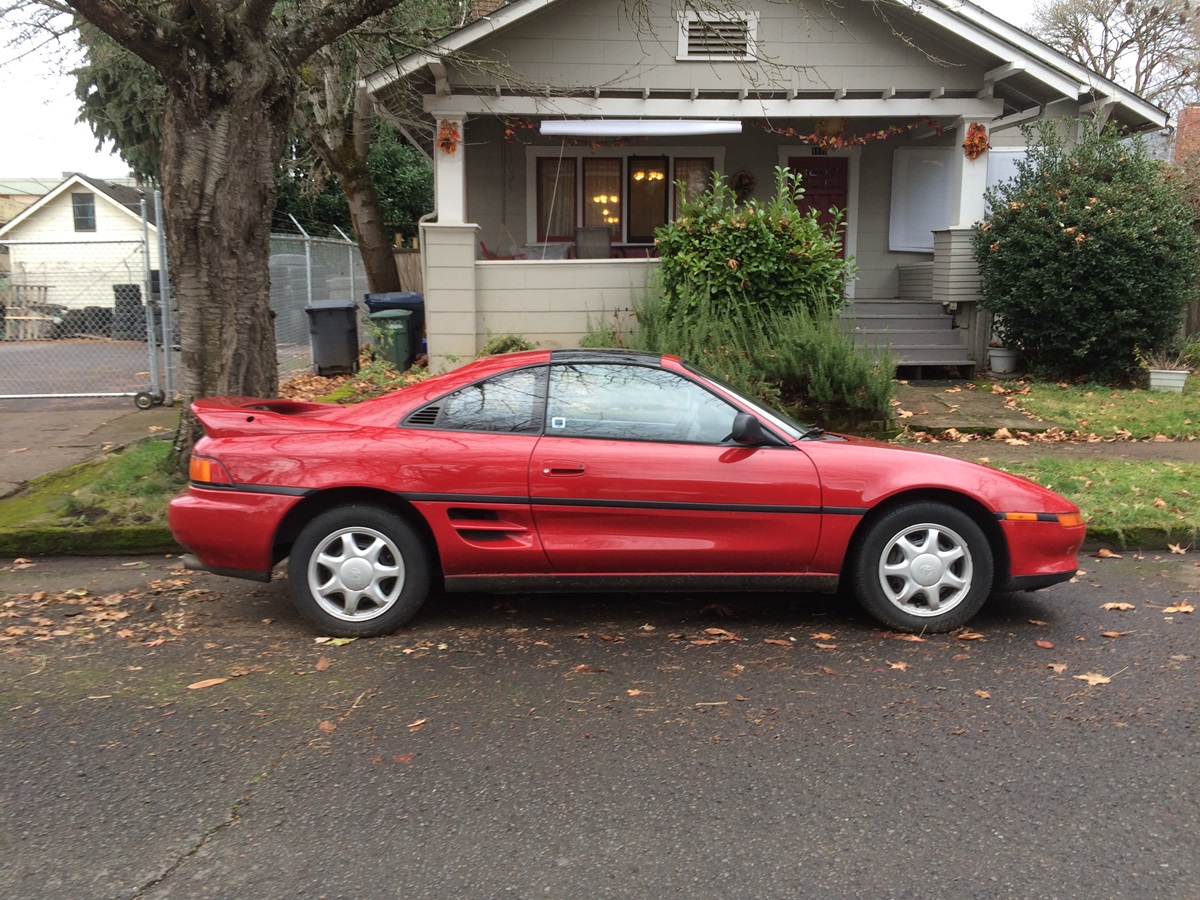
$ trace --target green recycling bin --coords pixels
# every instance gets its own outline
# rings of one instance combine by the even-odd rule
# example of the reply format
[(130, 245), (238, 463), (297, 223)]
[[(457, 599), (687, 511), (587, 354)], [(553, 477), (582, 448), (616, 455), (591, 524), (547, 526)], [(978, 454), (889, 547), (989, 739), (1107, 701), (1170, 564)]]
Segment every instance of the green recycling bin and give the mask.
[(412, 363), (411, 339), (409, 334), (411, 310), (403, 309), (386, 309), (370, 313), (368, 317), (378, 338), (384, 357), (401, 372), (406, 371)]

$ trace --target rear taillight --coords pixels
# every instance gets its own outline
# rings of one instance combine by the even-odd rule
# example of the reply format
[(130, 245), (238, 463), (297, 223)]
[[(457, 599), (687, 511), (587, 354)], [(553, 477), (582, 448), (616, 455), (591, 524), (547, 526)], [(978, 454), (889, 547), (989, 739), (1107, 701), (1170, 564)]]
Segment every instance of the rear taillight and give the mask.
[(227, 485), (232, 486), (234, 482), (222, 463), (215, 459), (207, 457), (193, 455), (190, 460), (189, 469), (189, 478), (193, 483), (211, 485)]

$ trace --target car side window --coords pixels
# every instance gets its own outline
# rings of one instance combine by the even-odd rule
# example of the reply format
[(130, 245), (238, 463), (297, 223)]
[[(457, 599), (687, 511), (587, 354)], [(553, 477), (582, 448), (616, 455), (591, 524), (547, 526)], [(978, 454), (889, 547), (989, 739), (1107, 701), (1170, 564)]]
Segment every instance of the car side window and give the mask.
[(406, 423), (412, 425), (432, 425), (438, 428), (458, 430), (517, 433), (536, 433), (540, 428), (540, 404), (538, 399), (541, 368), (531, 368), (508, 372), (460, 389), (407, 417)]
[(617, 364), (563, 364), (551, 367), (545, 430), (547, 436), (592, 437), (613, 439), (697, 443), (720, 443), (729, 436), (737, 410), (725, 401), (676, 373), (648, 367)]

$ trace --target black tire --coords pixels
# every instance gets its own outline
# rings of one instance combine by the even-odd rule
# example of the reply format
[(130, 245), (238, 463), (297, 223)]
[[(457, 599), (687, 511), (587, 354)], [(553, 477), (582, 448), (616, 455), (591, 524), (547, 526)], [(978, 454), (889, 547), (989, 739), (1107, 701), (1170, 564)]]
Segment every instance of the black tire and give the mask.
[(134, 397), (134, 402), (136, 407), (141, 410), (149, 410), (154, 404), (153, 395), (149, 392), (139, 392)]
[(907, 632), (947, 632), (963, 626), (977, 613), (991, 592), (995, 562), (990, 545), (980, 526), (965, 513), (946, 505), (930, 502), (915, 502), (894, 508), (871, 525), (855, 551), (850, 576), (852, 591), (867, 613), (890, 628)]
[(298, 611), (324, 634), (342, 637), (370, 637), (390, 634), (417, 614), (429, 594), (431, 579), (430, 557), (419, 535), (407, 522), (392, 512), (370, 505), (349, 505), (328, 510), (307, 524), (295, 542), (288, 563), (288, 574), (293, 601)]

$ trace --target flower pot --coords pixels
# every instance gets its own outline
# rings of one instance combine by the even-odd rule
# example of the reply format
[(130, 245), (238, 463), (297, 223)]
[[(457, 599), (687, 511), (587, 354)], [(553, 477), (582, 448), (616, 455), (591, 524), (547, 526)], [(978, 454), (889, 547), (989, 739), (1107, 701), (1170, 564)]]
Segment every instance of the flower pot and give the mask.
[(1184, 370), (1149, 369), (1150, 389), (1155, 390), (1178, 393), (1182, 393), (1189, 373)]
[(989, 359), (989, 368), (992, 374), (999, 375), (1006, 375), (1015, 373), (1017, 369), (1018, 349), (1003, 347), (993, 347), (988, 349)]

